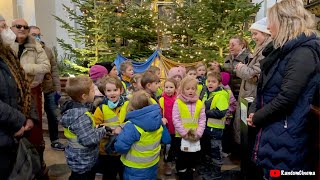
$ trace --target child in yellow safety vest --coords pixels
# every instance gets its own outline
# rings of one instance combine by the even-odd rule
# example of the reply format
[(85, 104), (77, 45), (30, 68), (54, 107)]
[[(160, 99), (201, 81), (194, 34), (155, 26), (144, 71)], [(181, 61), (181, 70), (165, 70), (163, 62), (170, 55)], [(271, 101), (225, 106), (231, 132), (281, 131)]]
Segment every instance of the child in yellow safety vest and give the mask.
[[(150, 66), (148, 70), (146, 71), (149, 72), (150, 72), (156, 75), (156, 77), (157, 75), (160, 80), (161, 78), (161, 72), (159, 67), (154, 66)], [(163, 92), (162, 88), (159, 86), (159, 88), (158, 88), (156, 93), (155, 94), (158, 100), (160, 98)]]
[(72, 172), (69, 178), (71, 180), (85, 179), (90, 180), (95, 180), (95, 175), (94, 166), (98, 157), (98, 153), (99, 149), (98, 146), (101, 139), (106, 133), (106, 128), (96, 128), (96, 126), (91, 113), (90, 108), (87, 104), (93, 102), (94, 98), (94, 85), (92, 81), (89, 77), (85, 76), (77, 76), (79, 77), (69, 78), (66, 85), (66, 91), (68, 95), (73, 99), (66, 102), (63, 106), (61, 112), (62, 113), (61, 124), (64, 128), (64, 134), (68, 141), (67, 145), (65, 149), (65, 154), (68, 165)]
[(152, 73), (148, 72), (147, 72), (145, 73), (144, 73), (141, 79), (141, 85), (144, 89), (150, 96), (151, 101), (153, 104), (157, 104), (158, 102), (158, 100), (156, 96), (156, 93), (159, 87), (160, 83), (160, 81), (159, 77)]
[(134, 71), (132, 63), (130, 61), (126, 61), (122, 63), (121, 63), (120, 67), (120, 71), (122, 84), (124, 89), (123, 90), (123, 94), (126, 95), (128, 94), (128, 89), (131, 85), (130, 83), (132, 76), (133, 78), (134, 72)]
[(166, 144), (170, 143), (170, 136), (168, 132), (162, 124), (162, 118), (159, 106), (151, 102), (149, 94), (142, 90), (141, 91), (135, 92), (130, 100), (128, 107), (128, 113), (126, 117), (128, 120), (124, 126), (115, 143), (115, 148), (117, 152), (121, 153), (121, 160), (125, 167), (124, 172), (124, 180), (155, 180), (157, 177), (157, 171), (159, 159), (160, 159), (161, 141)]
[(176, 133), (175, 143), (179, 149), (177, 152), (176, 168), (178, 173), (179, 179), (186, 179), (192, 177), (195, 170), (197, 160), (199, 157), (199, 152), (201, 148), (199, 139), (201, 138), (205, 127), (205, 122), (206, 120), (204, 108), (202, 101), (200, 101), (198, 96), (196, 93), (198, 81), (195, 79), (190, 77), (186, 77), (181, 81), (179, 93), (173, 107), (172, 114), (173, 121)]
[(99, 80), (98, 87), (99, 89), (105, 96), (101, 103), (96, 109), (94, 114), (95, 122), (97, 125), (101, 124), (109, 127), (113, 130), (113, 134), (111, 136), (107, 136), (102, 139), (100, 143), (100, 147), (99, 156), (97, 164), (97, 168), (103, 175), (103, 179), (116, 179), (118, 174), (122, 179), (123, 172), (123, 168), (122, 164), (120, 160), (120, 154), (110, 151), (106, 147), (111, 147), (110, 143), (113, 143), (114, 135), (118, 134), (119, 126), (123, 124), (125, 119), (126, 114), (126, 110), (128, 102), (125, 96), (121, 96), (122, 84), (118, 78), (106, 76)]
[(222, 151), (222, 143), (221, 143), (223, 132), (225, 125), (226, 113), (228, 109), (229, 105), (229, 95), (221, 83), (222, 79), (220, 73), (212, 72), (207, 75), (207, 91), (203, 99), (205, 105), (207, 121), (203, 139), (202, 140), (202, 144), (204, 151), (204, 158), (201, 162), (200, 170), (199, 171), (203, 178), (208, 179), (222, 179), (221, 171), (221, 167), (223, 162), (221, 153)]

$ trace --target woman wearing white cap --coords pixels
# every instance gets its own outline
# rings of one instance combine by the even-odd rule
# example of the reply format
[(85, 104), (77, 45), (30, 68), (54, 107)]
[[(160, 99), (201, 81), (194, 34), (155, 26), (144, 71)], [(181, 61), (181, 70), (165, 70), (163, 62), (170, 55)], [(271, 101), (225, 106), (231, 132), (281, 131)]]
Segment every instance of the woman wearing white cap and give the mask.
[[(242, 81), (240, 87), (239, 96), (238, 101), (241, 98), (251, 97), (255, 98), (257, 89), (257, 84), (260, 73), (261, 72), (260, 67), (260, 61), (265, 57), (261, 54), (266, 47), (272, 40), (270, 36), (270, 32), (267, 28), (267, 20), (268, 19), (264, 18), (252, 24), (249, 30), (251, 31), (252, 37), (256, 44), (253, 54), (253, 58), (249, 60), (247, 64), (240, 62), (235, 67), (236, 75), (243, 80)], [(240, 142), (240, 106), (236, 111), (235, 119), (234, 124), (234, 137), (236, 142)]]

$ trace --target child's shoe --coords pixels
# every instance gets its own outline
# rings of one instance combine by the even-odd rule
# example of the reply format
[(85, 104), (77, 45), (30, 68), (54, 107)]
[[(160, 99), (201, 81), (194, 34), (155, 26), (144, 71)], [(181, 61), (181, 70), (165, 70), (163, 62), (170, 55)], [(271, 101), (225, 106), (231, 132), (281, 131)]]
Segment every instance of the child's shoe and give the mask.
[(164, 170), (164, 174), (167, 176), (171, 176), (172, 174), (172, 167), (171, 162), (167, 162), (166, 164), (165, 162)]

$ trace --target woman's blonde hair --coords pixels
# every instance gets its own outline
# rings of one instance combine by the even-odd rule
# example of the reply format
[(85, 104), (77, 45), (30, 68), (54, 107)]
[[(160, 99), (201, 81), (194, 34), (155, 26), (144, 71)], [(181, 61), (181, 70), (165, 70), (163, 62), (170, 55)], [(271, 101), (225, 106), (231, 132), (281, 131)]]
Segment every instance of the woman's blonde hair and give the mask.
[(198, 80), (194, 78), (188, 77), (189, 76), (185, 77), (180, 83), (179, 90), (181, 92), (178, 92), (183, 94), (183, 91), (185, 87), (188, 83), (189, 84), (195, 85), (193, 86), (197, 89)]
[(275, 48), (282, 47), (286, 42), (295, 38), (303, 33), (307, 36), (310, 36), (317, 33), (316, 28), (316, 24), (315, 19), (311, 13), (304, 8), (303, 0), (283, 0), (268, 9), (267, 17), (270, 25), (270, 23), (274, 24), (278, 31), (277, 35), (273, 39), (273, 43)]
[(133, 93), (128, 105), (127, 109), (127, 113), (128, 112), (135, 110), (142, 109), (142, 108), (147, 106), (152, 105), (152, 103), (150, 99), (150, 95), (144, 90), (140, 90), (138, 91)]

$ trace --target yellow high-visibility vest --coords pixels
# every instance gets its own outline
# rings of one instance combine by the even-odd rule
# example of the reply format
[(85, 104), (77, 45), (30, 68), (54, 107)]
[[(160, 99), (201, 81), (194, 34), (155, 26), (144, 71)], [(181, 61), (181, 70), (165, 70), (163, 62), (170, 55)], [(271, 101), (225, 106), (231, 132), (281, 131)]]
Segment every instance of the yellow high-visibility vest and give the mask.
[[(70, 128), (64, 128), (64, 134), (68, 141), (68, 145), (74, 148), (82, 149), (87, 148), (85, 147), (78, 142), (78, 139), (76, 134), (72, 133), (69, 129)], [(92, 127), (95, 128), (95, 123), (93, 115), (89, 112), (84, 113), (91, 118), (92, 123)]]
[[(199, 128), (198, 127), (198, 122), (200, 114), (200, 112), (203, 106), (203, 102), (201, 100), (197, 100), (195, 109), (194, 116), (192, 117), (190, 112), (187, 106), (182, 100), (178, 99), (177, 100), (178, 108), (180, 113), (180, 117), (182, 122), (183, 127), (187, 129), (188, 130), (192, 128), (193, 129)], [(176, 137), (181, 137), (179, 133), (176, 130)]]
[(164, 97), (161, 97), (159, 100), (159, 104), (162, 109), (163, 113), (163, 117), (164, 115), (164, 110), (165, 112), (164, 107)]
[[(225, 89), (218, 91), (210, 94), (210, 98), (208, 100), (212, 99), (211, 105), (210, 106), (210, 110), (213, 109), (217, 108), (222, 111), (225, 110), (227, 110), (229, 106), (229, 94)], [(209, 127), (213, 128), (224, 129), (225, 128), (225, 124), (226, 116), (222, 117), (224, 118), (218, 119), (212, 118), (208, 118), (207, 125)]]
[(126, 101), (120, 108), (116, 108), (115, 111), (109, 108), (109, 106), (105, 104), (102, 104), (101, 109), (103, 114), (103, 118), (104, 120), (103, 125), (107, 126), (113, 129), (114, 129), (124, 122), (126, 114), (126, 111), (128, 104), (129, 101)]
[(161, 147), (160, 143), (162, 135), (163, 127), (161, 126), (156, 130), (152, 132), (147, 132), (143, 130), (143, 129), (136, 125), (134, 125), (140, 134), (140, 140), (134, 143), (128, 153), (121, 156), (120, 160), (121, 160), (123, 164), (129, 167), (136, 168), (148, 168), (153, 166), (158, 163), (158, 162), (160, 158), (160, 153)]

